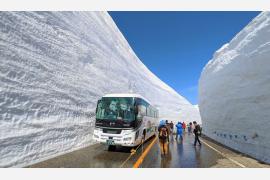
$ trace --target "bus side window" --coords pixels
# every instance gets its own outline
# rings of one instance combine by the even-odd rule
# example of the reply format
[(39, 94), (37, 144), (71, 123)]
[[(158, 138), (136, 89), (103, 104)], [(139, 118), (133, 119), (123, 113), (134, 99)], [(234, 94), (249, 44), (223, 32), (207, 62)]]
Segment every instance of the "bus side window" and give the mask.
[(138, 105), (138, 115), (145, 116), (146, 114), (146, 107), (143, 105)]
[(136, 105), (138, 110), (137, 117), (136, 117), (138, 121), (141, 121), (144, 115), (145, 116), (147, 112), (147, 111), (146, 107), (142, 100), (141, 99), (137, 99), (136, 101)]

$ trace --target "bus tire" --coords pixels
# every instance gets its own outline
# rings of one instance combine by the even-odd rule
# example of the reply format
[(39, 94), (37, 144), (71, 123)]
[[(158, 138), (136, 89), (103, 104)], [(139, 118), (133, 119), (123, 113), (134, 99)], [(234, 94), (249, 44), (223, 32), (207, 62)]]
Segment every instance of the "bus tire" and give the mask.
[(108, 151), (115, 151), (116, 147), (115, 145), (109, 145), (108, 147)]

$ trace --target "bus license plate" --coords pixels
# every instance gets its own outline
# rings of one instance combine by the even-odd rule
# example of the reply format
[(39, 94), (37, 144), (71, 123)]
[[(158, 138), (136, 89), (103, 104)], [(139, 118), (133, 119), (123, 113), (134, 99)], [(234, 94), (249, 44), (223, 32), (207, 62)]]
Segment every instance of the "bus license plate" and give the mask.
[(112, 139), (108, 139), (110, 140), (107, 140), (107, 145), (115, 145), (114, 141)]

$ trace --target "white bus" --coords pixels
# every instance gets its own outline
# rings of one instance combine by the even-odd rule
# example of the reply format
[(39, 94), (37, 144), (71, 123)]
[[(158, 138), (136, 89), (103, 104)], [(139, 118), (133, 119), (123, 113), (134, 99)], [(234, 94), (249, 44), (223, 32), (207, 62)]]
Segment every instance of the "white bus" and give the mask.
[(104, 96), (98, 101), (96, 111), (96, 119), (94, 132), (93, 137), (94, 140), (101, 143), (109, 145), (109, 150), (114, 149), (116, 145), (133, 147), (138, 145), (143, 141), (141, 140), (146, 140), (155, 134), (156, 129), (157, 131), (158, 117), (158, 110), (151, 105), (147, 100), (140, 95), (136, 94), (109, 94)]

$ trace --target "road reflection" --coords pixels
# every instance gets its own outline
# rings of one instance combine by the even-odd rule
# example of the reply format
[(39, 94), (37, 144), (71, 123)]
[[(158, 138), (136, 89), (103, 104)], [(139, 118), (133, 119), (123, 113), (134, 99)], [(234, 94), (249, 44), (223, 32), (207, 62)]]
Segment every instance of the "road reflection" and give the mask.
[[(194, 136), (191, 134), (185, 133), (183, 136), (183, 141), (170, 138), (170, 141), (166, 147), (166, 153), (164, 156), (161, 142), (159, 142), (159, 151), (158, 151), (160, 154), (158, 159), (159, 165), (153, 165), (153, 167), (168, 168), (177, 168), (181, 167), (185, 168), (198, 167), (208, 167), (216, 163), (218, 156), (212, 152), (209, 148), (203, 146), (195, 146), (193, 145), (194, 141)], [(154, 158), (154, 153), (153, 155), (149, 155)], [(151, 162), (156, 164), (156, 161)]]
[[(166, 146), (166, 150), (167, 148), (165, 155), (163, 152), (161, 155), (161, 160), (160, 165), (161, 163), (161, 168), (169, 168), (171, 165), (172, 155), (169, 144), (167, 142)], [(160, 147), (162, 148), (162, 143), (160, 143)]]

